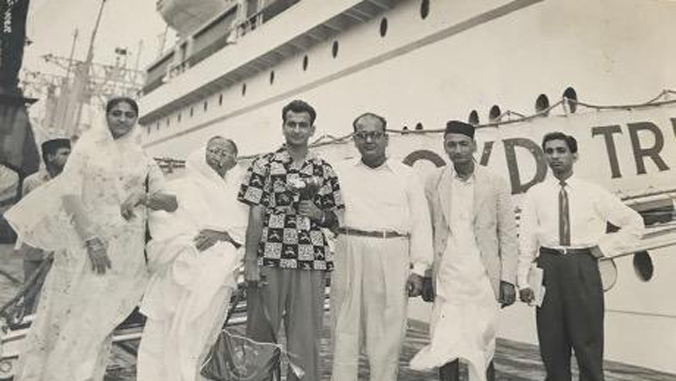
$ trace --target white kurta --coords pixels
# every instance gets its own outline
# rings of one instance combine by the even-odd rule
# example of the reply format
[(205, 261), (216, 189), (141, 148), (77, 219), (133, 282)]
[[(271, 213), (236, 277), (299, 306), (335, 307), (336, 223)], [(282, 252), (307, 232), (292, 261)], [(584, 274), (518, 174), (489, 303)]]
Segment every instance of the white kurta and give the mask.
[(431, 322), (431, 343), (420, 351), (411, 361), (411, 368), (416, 369), (427, 369), (441, 366), (448, 362), (460, 359), (468, 363), (470, 380), (486, 380), (485, 371), (494, 354), (498, 307), (489, 279), (482, 261), (473, 228), (473, 211), (474, 185), (473, 178), (465, 182), (454, 177), (452, 184), (452, 208), (450, 226), (451, 232), (437, 278), (437, 292)]

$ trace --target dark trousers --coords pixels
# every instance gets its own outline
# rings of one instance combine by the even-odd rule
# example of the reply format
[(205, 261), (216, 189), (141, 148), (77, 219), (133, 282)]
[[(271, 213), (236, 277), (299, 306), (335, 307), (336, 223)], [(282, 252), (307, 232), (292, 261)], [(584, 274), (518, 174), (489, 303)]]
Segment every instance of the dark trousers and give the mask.
[[(261, 268), (261, 275), (265, 277), (267, 284), (261, 288), (249, 287), (247, 291), (247, 336), (254, 340), (262, 342), (273, 342), (283, 319), (287, 342), (287, 349), (293, 361), (302, 368), (305, 374), (302, 378), (297, 378), (290, 368), (287, 374), (287, 381), (319, 381), (321, 373), (320, 343), (323, 324), (325, 292), (325, 271), (269, 268)], [(269, 322), (266, 316), (267, 311)]]
[(545, 297), (542, 305), (537, 311), (537, 326), (540, 350), (547, 374), (546, 381), (571, 381), (571, 349), (574, 350), (580, 372), (579, 381), (603, 381), (604, 309), (604, 297), (597, 260), (589, 254), (580, 253), (561, 255), (542, 251), (537, 263), (544, 272)]
[[(446, 364), (439, 369), (439, 377), (440, 381), (460, 381), (459, 368), (459, 360), (455, 360)], [(495, 372), (494, 363), (495, 362), (491, 361), (488, 366), (486, 373), (486, 377), (488, 381), (495, 381)]]

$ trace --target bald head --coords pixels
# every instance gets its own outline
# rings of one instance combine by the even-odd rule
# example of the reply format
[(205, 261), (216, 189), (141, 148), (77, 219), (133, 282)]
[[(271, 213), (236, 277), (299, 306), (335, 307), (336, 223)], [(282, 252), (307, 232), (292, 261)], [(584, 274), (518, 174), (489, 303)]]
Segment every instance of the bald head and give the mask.
[(205, 158), (208, 165), (217, 172), (220, 176), (224, 176), (227, 171), (235, 166), (237, 162), (237, 158), (238, 150), (236, 145), (233, 140), (225, 138), (221, 136), (214, 136), (208, 140), (206, 148), (206, 156)]

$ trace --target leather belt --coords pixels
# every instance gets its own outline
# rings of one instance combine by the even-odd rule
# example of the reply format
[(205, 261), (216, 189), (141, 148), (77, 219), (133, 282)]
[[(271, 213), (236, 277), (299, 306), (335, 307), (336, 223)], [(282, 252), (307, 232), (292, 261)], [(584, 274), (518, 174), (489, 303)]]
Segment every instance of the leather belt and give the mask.
[(346, 227), (342, 227), (338, 229), (338, 233), (353, 236), (359, 236), (379, 238), (385, 239), (392, 238), (409, 237), (409, 233), (401, 233), (394, 231), (367, 231)]
[(564, 255), (585, 254), (591, 254), (590, 248), (553, 248), (541, 247), (539, 252), (555, 255)]

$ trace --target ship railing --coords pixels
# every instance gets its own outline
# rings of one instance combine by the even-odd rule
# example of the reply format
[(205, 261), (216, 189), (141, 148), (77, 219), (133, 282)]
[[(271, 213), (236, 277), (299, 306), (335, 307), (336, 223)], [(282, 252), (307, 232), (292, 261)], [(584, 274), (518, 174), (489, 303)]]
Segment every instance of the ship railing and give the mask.
[(166, 53), (146, 70), (147, 79), (141, 94), (148, 94), (172, 79), (180, 75), (188, 69), (229, 45), (234, 44), (238, 40), (301, 1), (302, 0), (269, 0), (259, 9), (239, 19), (240, 10), (240, 4), (236, 4), (222, 12), (191, 35), (177, 43), (170, 51)]

